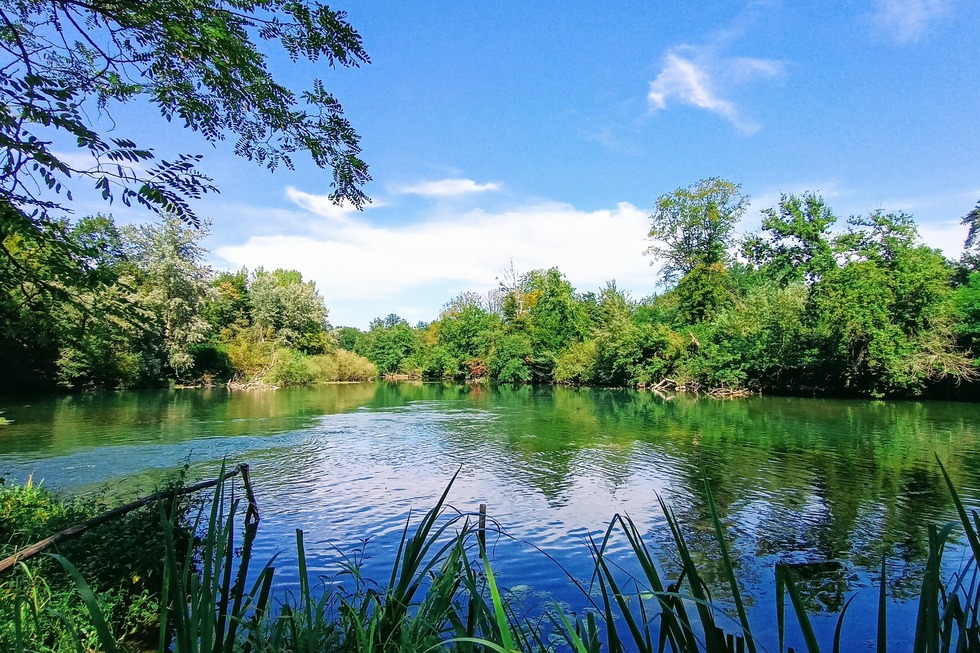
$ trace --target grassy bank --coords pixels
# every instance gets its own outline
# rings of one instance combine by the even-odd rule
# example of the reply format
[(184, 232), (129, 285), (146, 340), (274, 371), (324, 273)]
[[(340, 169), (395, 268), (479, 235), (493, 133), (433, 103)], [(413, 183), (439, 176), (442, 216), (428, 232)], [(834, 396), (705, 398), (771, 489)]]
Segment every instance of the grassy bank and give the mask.
[[(163, 573), (161, 565), (168, 537), (184, 546), (193, 540), (192, 533), (185, 525), (188, 504), (173, 500), (154, 509), (137, 511), (106, 523), (52, 549), (57, 556), (39, 556), (0, 573), (0, 651), (89, 651), (98, 637), (94, 612), (79, 600), (77, 583), (66, 573), (63, 561), (71, 561), (70, 565), (90, 586), (96, 612), (110, 624), (122, 650), (142, 651), (157, 643)], [(5, 485), (0, 478), (0, 558), (5, 558), (23, 547), (99, 515), (111, 507), (99, 497), (83, 499), (63, 499), (29, 479), (25, 485)], [(169, 482), (174, 488), (181, 483), (180, 475)]]
[[(724, 574), (710, 586), (688, 548), (683, 529), (668, 505), (660, 501), (671, 536), (672, 572), (666, 573), (660, 561), (664, 551), (649, 548), (640, 527), (625, 516), (614, 516), (603, 536), (590, 542), (594, 571), (590, 580), (576, 582), (589, 609), (574, 615), (555, 603), (530, 612), (517, 608), (496, 581), (476, 517), (450, 510), (445, 503), (449, 487), (429, 513), (406, 524), (389, 576), (378, 584), (362, 577), (355, 562), (345, 565), (331, 584), (310, 582), (302, 531), (295, 532), (299, 588), (291, 593), (276, 591), (276, 561), (253, 561), (252, 545), (258, 526), (258, 513), (229, 482), (218, 487), (208, 504), (190, 519), (162, 505), (86, 541), (0, 577), (3, 589), (0, 649), (7, 651), (109, 651), (153, 650), (192, 653), (218, 651), (230, 653), (353, 651), (611, 651), (784, 651), (789, 633), (809, 651), (848, 651), (848, 600), (839, 616), (833, 638), (818, 642), (794, 567), (775, 566), (777, 641), (756, 640), (721, 523), (707, 487), (704, 499), (711, 515)], [(980, 599), (977, 591), (978, 513), (965, 509), (947, 475), (947, 486), (961, 520), (929, 529), (929, 552), (919, 593), (914, 651), (980, 651)], [(22, 506), (6, 513), (0, 525), (41, 522), (36, 515), (70, 521), (86, 514), (87, 504), (54, 501), (35, 485), (2, 490), (3, 505)], [(136, 564), (158, 561), (136, 590), (113, 585), (130, 575), (118, 544), (141, 541), (145, 537), (152, 549), (139, 549)], [(972, 554), (958, 573), (944, 575), (943, 552), (953, 532), (962, 532)], [(876, 650), (886, 652), (887, 598), (884, 560), (879, 595)], [(638, 573), (628, 574), (606, 552), (625, 541)], [(197, 531), (198, 540), (181, 535)], [(23, 532), (25, 540), (42, 534)]]

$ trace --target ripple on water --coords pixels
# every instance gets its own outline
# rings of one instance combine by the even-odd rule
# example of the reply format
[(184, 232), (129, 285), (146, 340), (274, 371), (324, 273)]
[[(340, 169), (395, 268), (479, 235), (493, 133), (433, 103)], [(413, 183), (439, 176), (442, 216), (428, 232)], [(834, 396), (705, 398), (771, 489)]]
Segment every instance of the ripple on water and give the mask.
[[(250, 462), (263, 516), (255, 557), (260, 561), (280, 551), (277, 576), (282, 587), (296, 583), (294, 530), (303, 528), (310, 569), (320, 576), (334, 577), (346, 562), (362, 562), (366, 576), (385, 581), (407, 518), (416, 523), (461, 469), (447, 501), (462, 513), (473, 512), (483, 502), (504, 534), (488, 538), (502, 584), (547, 592), (573, 606), (584, 605), (567, 576), (588, 580), (593, 567), (588, 541), (600, 539), (614, 514), (629, 514), (664, 569), (676, 570), (658, 497), (663, 497), (678, 518), (694, 552), (710, 566), (717, 553), (705, 505), (702, 469), (707, 475), (739, 565), (752, 589), (756, 615), (771, 616), (772, 566), (776, 560), (841, 559), (862, 579), (874, 578), (881, 542), (893, 542), (887, 565), (897, 587), (912, 587), (922, 559), (926, 524), (956, 518), (934, 460), (940, 455), (969, 506), (980, 497), (980, 408), (961, 405), (822, 401), (770, 398), (733, 402), (694, 401), (682, 397), (666, 403), (647, 393), (539, 388), (454, 388), (380, 385), (232, 395), (152, 394), (42, 404), (37, 410), (11, 407), (6, 414), (18, 421), (0, 435), (0, 474), (37, 475), (60, 487), (89, 487), (113, 478), (146, 484), (190, 455), (195, 475), (212, 476), (223, 460)], [(607, 555), (633, 572), (624, 537), (617, 533), (609, 542)], [(893, 627), (915, 621), (897, 615)]]

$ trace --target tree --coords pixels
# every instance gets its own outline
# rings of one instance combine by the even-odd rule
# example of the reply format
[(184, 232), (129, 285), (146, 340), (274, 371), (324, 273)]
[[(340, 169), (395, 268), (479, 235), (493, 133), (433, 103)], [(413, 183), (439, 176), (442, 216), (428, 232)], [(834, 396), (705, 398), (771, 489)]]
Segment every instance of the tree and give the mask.
[(98, 275), (101, 282), (73, 289), (77, 296), (70, 301), (58, 301), (55, 311), (58, 335), (57, 379), (60, 386), (69, 389), (92, 388), (115, 389), (160, 382), (159, 375), (147, 375), (148, 370), (159, 367), (154, 365), (147, 366), (140, 350), (147, 339), (147, 316), (130, 302), (132, 295), (130, 264), (126, 253), (127, 243), (110, 217), (99, 215), (82, 219), (71, 229), (70, 237), (85, 248), (87, 268)]
[(747, 206), (749, 200), (741, 195), (740, 186), (718, 178), (708, 178), (686, 188), (680, 188), (659, 198), (656, 204), (656, 212), (650, 216), (651, 226), (648, 237), (654, 242), (645, 252), (664, 264), (661, 270), (665, 282), (679, 281), (671, 292), (677, 295), (680, 315), (685, 322), (693, 324), (710, 318), (717, 309), (729, 303), (735, 293), (727, 271), (731, 258), (729, 251), (733, 244), (733, 230)]
[(964, 245), (966, 251), (963, 256), (963, 261), (970, 270), (976, 270), (980, 269), (980, 201), (978, 201), (974, 209), (961, 219), (961, 223), (968, 227), (968, 233)]
[[(232, 135), (235, 153), (272, 169), (293, 166), (293, 156), (304, 151), (316, 165), (333, 170), (333, 198), (360, 207), (366, 199), (362, 187), (370, 178), (360, 154), (359, 138), (343, 114), (342, 107), (317, 78), (299, 95), (275, 80), (268, 68), (264, 42), (278, 42), (291, 59), (325, 60), (329, 65), (356, 66), (369, 61), (357, 32), (346, 22), (344, 14), (307, 0), (120, 0), (111, 2), (76, 0), (5, 0), (0, 7), (0, 256), (33, 285), (50, 282), (19, 263), (10, 248), (31, 240), (71, 261), (81, 256), (79, 246), (66, 238), (57, 221), (69, 212), (59, 198), (71, 200), (74, 181), (88, 179), (106, 200), (140, 205), (192, 225), (200, 222), (188, 202), (216, 188), (197, 167), (200, 157), (183, 154), (161, 161), (152, 150), (125, 137), (100, 133), (98, 117), (113, 127), (112, 114), (121, 104), (142, 99), (150, 102), (168, 122), (175, 119), (213, 144)], [(64, 154), (72, 142), (81, 152)], [(60, 270), (73, 273), (70, 263)], [(3, 290), (12, 287), (5, 277)]]
[(655, 212), (650, 216), (651, 227), (647, 237), (654, 242), (645, 252), (663, 264), (661, 273), (667, 283), (682, 278), (700, 266), (708, 267), (729, 262), (729, 249), (732, 245), (732, 235), (735, 226), (747, 207), (748, 199), (741, 194), (739, 185), (717, 178), (708, 178), (686, 188), (680, 188), (657, 199)]
[(192, 346), (205, 340), (210, 328), (203, 316), (205, 301), (210, 287), (211, 271), (204, 263), (205, 251), (199, 241), (207, 235), (206, 230), (189, 228), (174, 216), (168, 216), (159, 224), (147, 224), (123, 229), (123, 234), (127, 242), (128, 258), (135, 265), (138, 294), (132, 299), (149, 312), (151, 324), (162, 345), (166, 365), (179, 379), (194, 366)]
[[(61, 220), (46, 225), (40, 237), (34, 239), (13, 233), (3, 244), (5, 255), (0, 255), (0, 286), (7, 292), (0, 292), (0, 354), (5, 372), (0, 378), (0, 391), (8, 392), (52, 389), (57, 381), (67, 381), (60, 359), (73, 361), (74, 372), (70, 376), (87, 386), (93, 362), (108, 368), (113, 366), (113, 356), (126, 350), (115, 342), (104, 347), (95, 345), (114, 339), (103, 337), (107, 330), (119, 333), (112, 326), (126, 328), (131, 320), (119, 309), (126, 294), (118, 289), (117, 279), (124, 259), (119, 232), (108, 217), (99, 216), (80, 220), (73, 228)], [(63, 239), (75, 243), (73, 256), (68, 256), (59, 244)]]
[(304, 282), (301, 274), (297, 271), (278, 269), (270, 273), (259, 267), (248, 287), (249, 310), (254, 324), (258, 329), (272, 331), (276, 340), (288, 347), (300, 349), (306, 353), (322, 353), (327, 345), (327, 309), (313, 282)]
[(416, 334), (408, 322), (395, 314), (390, 314), (383, 319), (379, 318), (372, 320), (369, 331), (359, 340), (357, 353), (362, 355), (376, 365), (380, 374), (391, 374), (399, 371), (400, 366), (416, 349)]
[(480, 376), (485, 366), (493, 340), (501, 331), (501, 322), (499, 316), (482, 308), (482, 297), (476, 293), (462, 293), (446, 305), (438, 320), (438, 342), (443, 354), (443, 375), (455, 377), (466, 376)]
[(235, 326), (244, 327), (250, 323), (248, 288), (248, 272), (245, 267), (237, 272), (220, 272), (211, 283), (211, 291), (204, 309), (204, 316), (214, 332), (218, 333), (223, 329)]
[(587, 334), (590, 318), (586, 305), (576, 297), (574, 289), (557, 267), (546, 270), (535, 270), (521, 276), (520, 280), (509, 289), (502, 302), (505, 326), (508, 333), (522, 333), (527, 335), (531, 346), (531, 354), (527, 362), (531, 366), (536, 380), (550, 380), (558, 354), (574, 342), (580, 341)]
[(877, 211), (867, 216), (851, 218), (849, 230), (836, 239), (835, 247), (846, 263), (827, 274), (811, 289), (810, 317), (826, 377), (831, 385), (843, 384), (846, 389), (875, 395), (919, 393), (928, 381), (972, 379), (975, 375), (971, 360), (956, 346), (956, 297), (951, 285), (952, 269), (942, 254), (918, 242), (918, 232), (910, 215)]
[(781, 284), (800, 282), (812, 283), (836, 265), (829, 229), (837, 220), (822, 198), (812, 193), (805, 193), (801, 196), (783, 194), (777, 207), (763, 210), (762, 234), (750, 235), (743, 244), (743, 254), (770, 278)]

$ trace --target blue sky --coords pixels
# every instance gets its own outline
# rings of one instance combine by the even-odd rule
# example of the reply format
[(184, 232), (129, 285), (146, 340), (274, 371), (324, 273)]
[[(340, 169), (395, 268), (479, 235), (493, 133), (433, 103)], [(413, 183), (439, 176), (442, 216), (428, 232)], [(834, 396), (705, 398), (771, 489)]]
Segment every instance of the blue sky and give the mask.
[(657, 196), (715, 175), (741, 184), (753, 203), (741, 229), (755, 228), (759, 210), (776, 204), (781, 192), (818, 191), (842, 219), (877, 209), (909, 211), (916, 219), (926, 242), (957, 258), (965, 232), (958, 222), (980, 198), (980, 6), (973, 0), (845, 0), (838, 2), (586, 2), (404, 3), (363, 0), (336, 4), (360, 32), (373, 63), (356, 70), (337, 70), (271, 57), (272, 68), (297, 89), (318, 75), (337, 96), (359, 133), (374, 180), (366, 189), (375, 203), (358, 213), (328, 203), (330, 175), (301, 160), (296, 171), (269, 172), (232, 156), (230, 145), (214, 148), (144, 115), (134, 136), (207, 155), (204, 164), (223, 192), (198, 203), (197, 210), (213, 219), (208, 244), (216, 268), (290, 267), (315, 280), (327, 303), (332, 324), (365, 327), (371, 318), (396, 312), (411, 322), (436, 319), (442, 305), (462, 290), (489, 291), (512, 261), (519, 272), (557, 265), (580, 291), (597, 290), (612, 278), (638, 298), (657, 290), (660, 277), (643, 254), (650, 210)]

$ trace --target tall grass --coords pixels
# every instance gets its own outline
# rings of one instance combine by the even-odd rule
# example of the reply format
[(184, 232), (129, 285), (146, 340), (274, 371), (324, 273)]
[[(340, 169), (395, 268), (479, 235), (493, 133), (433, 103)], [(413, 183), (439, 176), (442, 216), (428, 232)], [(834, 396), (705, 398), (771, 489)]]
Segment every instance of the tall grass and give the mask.
[[(429, 512), (406, 521), (387, 582), (379, 587), (361, 576), (356, 559), (343, 564), (340, 574), (351, 583), (342, 586), (313, 583), (307, 565), (303, 531), (295, 532), (299, 588), (292, 592), (275, 592), (276, 558), (254, 570), (251, 551), (258, 523), (232, 486), (220, 486), (194, 524), (202, 535), (195, 545), (167, 538), (158, 650), (179, 653), (274, 653), (434, 651), (572, 651), (576, 653), (664, 652), (747, 653), (794, 650), (786, 646), (789, 631), (795, 631), (807, 652), (846, 650), (849, 599), (838, 617), (832, 637), (821, 642), (813, 627), (793, 568), (780, 564), (775, 567), (777, 641), (760, 641), (754, 632), (723, 527), (705, 478), (705, 497), (723, 570), (722, 587), (709, 587), (688, 546), (683, 526), (665, 501), (660, 501), (670, 535), (670, 550), (650, 548), (640, 527), (626, 515), (615, 515), (604, 533), (589, 543), (595, 567), (590, 581), (575, 581), (588, 608), (579, 616), (549, 605), (542, 620), (532, 621), (519, 614), (506, 591), (499, 586), (473, 516), (453, 511), (446, 503), (452, 482)], [(929, 551), (919, 595), (913, 653), (980, 651), (980, 596), (976, 561), (980, 552), (980, 514), (965, 507), (941, 463), (940, 467), (960, 521), (929, 529)], [(58, 559), (75, 581), (103, 651), (117, 651), (117, 639), (100, 613), (100, 602), (68, 560)], [(969, 560), (956, 573), (944, 574), (943, 555), (954, 532), (962, 530), (969, 545)], [(886, 568), (882, 560), (876, 649), (882, 653), (888, 648)], [(37, 595), (17, 596), (26, 620), (44, 608)], [(611, 556), (612, 544), (625, 539), (632, 574), (625, 572), (622, 553)], [(724, 590), (731, 598), (721, 603), (711, 593)], [(174, 518), (161, 509), (160, 520), (172, 527)], [(665, 555), (673, 559), (669, 574), (660, 561)], [(70, 636), (68, 650), (81, 650)], [(21, 646), (16, 653), (36, 650)]]

